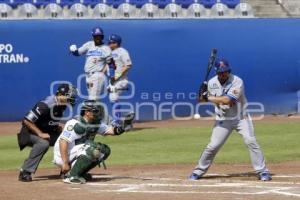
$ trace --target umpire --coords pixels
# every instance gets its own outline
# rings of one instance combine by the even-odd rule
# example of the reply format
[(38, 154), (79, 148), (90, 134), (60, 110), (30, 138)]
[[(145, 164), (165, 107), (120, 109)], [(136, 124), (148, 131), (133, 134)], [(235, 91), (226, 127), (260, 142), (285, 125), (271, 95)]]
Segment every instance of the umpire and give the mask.
[(22, 122), (22, 127), (20, 132), (18, 135), (18, 143), (21, 151), (27, 146), (32, 147), (29, 157), (25, 160), (20, 170), (19, 181), (28, 182), (32, 181), (31, 174), (37, 170), (38, 166), (44, 155), (47, 151), (49, 147), (54, 145), (56, 141), (62, 130), (62, 128), (59, 124), (60, 119), (62, 118), (65, 111), (68, 105), (74, 106), (77, 95), (77, 89), (71, 85), (67, 84), (60, 84), (55, 95), (49, 96), (42, 100), (37, 103), (28, 113), (24, 118)]

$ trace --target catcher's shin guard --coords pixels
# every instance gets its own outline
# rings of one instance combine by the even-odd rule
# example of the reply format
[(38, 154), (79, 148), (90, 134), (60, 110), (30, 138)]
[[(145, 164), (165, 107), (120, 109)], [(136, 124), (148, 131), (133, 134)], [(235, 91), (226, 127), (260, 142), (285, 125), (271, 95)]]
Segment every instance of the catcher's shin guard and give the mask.
[(88, 157), (84, 155), (82, 155), (78, 157), (74, 165), (70, 171), (69, 176), (72, 177), (81, 177), (83, 173), (85, 173), (87, 169), (92, 169), (91, 166), (93, 166), (93, 161)]

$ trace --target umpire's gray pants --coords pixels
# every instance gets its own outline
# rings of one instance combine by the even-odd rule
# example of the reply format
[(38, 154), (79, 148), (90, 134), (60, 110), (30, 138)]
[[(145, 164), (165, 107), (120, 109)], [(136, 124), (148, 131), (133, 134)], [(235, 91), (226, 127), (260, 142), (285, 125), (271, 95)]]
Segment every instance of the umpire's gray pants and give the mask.
[(36, 169), (37, 171), (38, 166), (44, 155), (47, 151), (49, 147), (49, 141), (43, 139), (34, 134), (30, 134), (29, 139), (30, 141), (29, 146), (32, 146), (32, 149), (30, 153), (28, 158), (25, 160), (21, 169), (21, 170), (26, 171), (31, 173), (35, 173)]
[[(236, 120), (216, 121), (215, 125), (212, 132), (211, 141), (204, 150), (199, 160), (198, 164), (194, 170), (193, 173), (197, 174), (201, 176), (206, 173), (211, 165), (216, 154), (226, 141), (229, 136), (234, 129), (243, 137), (244, 142), (248, 148), (253, 168), (254, 168), (257, 173), (265, 171), (268, 171), (266, 167), (264, 155), (263, 154), (258, 143), (257, 143), (252, 122), (251, 119), (246, 118), (241, 120)], [(236, 153), (239, 153), (239, 149), (236, 149)]]

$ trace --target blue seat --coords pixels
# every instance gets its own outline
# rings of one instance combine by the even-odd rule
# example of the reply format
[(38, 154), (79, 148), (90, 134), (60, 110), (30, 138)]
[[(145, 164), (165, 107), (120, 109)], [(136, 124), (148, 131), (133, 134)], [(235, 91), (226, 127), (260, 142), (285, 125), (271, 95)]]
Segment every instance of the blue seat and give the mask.
[(59, 6), (60, 4), (63, 8), (65, 6), (69, 7), (76, 3), (81, 3), (81, 1), (79, 0), (61, 0)]
[(91, 6), (93, 9), (97, 4), (102, 3), (103, 3), (103, 0), (84, 0), (83, 3), (83, 4), (87, 6)]
[(9, 0), (0, 0), (0, 3), (6, 4), (12, 7), (13, 8), (14, 8), (17, 6)]
[(57, 1), (55, 0), (36, 0), (35, 6), (36, 5), (38, 7), (44, 6), (44, 7), (51, 3), (57, 3)]
[(242, 1), (238, 0), (221, 0), (221, 4), (222, 3), (226, 5), (230, 8), (234, 8)]
[(0, 0), (0, 3), (2, 3), (10, 5), (11, 4), (10, 0)]
[(106, 0), (106, 4), (115, 8), (118, 8), (121, 4), (126, 3), (126, 0)]
[(20, 5), (27, 3), (35, 4), (34, 3), (34, 1), (32, 0), (14, 0), (13, 3), (13, 5), (17, 6)]
[(183, 8), (188, 8), (191, 4), (195, 3), (195, 0), (175, 0), (175, 2), (176, 4), (181, 6)]
[(152, 3), (156, 5), (160, 8), (165, 8), (168, 4), (172, 3), (172, 0), (153, 0)]
[(140, 8), (147, 3), (150, 3), (152, 1), (148, 0), (131, 0), (130, 3), (131, 4), (137, 7), (138, 8)]
[(217, 0), (199, 0), (199, 3), (203, 5), (203, 6), (207, 8), (211, 8), (213, 5), (217, 3)]

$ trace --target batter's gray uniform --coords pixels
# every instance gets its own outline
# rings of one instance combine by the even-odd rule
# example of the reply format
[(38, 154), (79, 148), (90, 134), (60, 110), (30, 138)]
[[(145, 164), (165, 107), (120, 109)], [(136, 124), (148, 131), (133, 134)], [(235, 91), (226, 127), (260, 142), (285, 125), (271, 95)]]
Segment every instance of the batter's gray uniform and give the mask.
[(100, 95), (103, 91), (106, 80), (107, 82), (104, 72), (107, 64), (111, 59), (111, 49), (106, 45), (95, 46), (95, 45), (94, 41), (90, 41), (86, 43), (83, 46), (78, 49), (78, 53), (81, 55), (85, 54), (86, 56), (86, 60), (85, 64), (84, 69), (86, 75), (86, 79), (89, 97), (90, 100), (94, 100), (99, 99)]
[(210, 96), (227, 96), (234, 102), (230, 105), (225, 105), (215, 106), (216, 117), (216, 121), (213, 129), (211, 138), (210, 142), (204, 150), (196, 167), (193, 172), (194, 173), (201, 176), (206, 173), (211, 165), (216, 154), (226, 141), (229, 136), (234, 129), (243, 137), (244, 142), (247, 146), (250, 154), (252, 165), (257, 173), (268, 171), (266, 167), (265, 160), (264, 156), (261, 150), (259, 145), (256, 140), (253, 124), (249, 114), (245, 113), (244, 105), (247, 103), (244, 90), (244, 85), (242, 79), (236, 76), (231, 74), (229, 78), (225, 84), (221, 85), (219, 81), (217, 76), (213, 77), (208, 83), (208, 91)]

